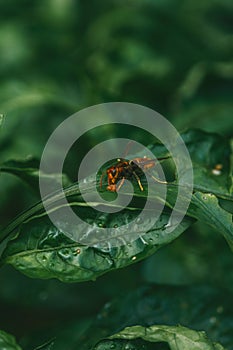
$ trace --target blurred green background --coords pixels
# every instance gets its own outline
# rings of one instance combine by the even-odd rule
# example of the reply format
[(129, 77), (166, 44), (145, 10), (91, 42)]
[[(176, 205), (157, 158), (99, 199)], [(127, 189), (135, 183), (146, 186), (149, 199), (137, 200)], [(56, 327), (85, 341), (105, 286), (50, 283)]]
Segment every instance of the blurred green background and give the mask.
[[(0, 113), (4, 114), (5, 118), (0, 134), (0, 163), (10, 159), (25, 159), (30, 156), (40, 157), (47, 139), (60, 122), (76, 111), (94, 104), (113, 101), (124, 101), (145, 105), (164, 115), (179, 131), (194, 127), (221, 133), (227, 137), (232, 136), (233, 94), (233, 2), (229, 0), (108, 0), (100, 1), (50, 0), (42, 1), (20, 0), (0, 1)], [(33, 281), (5, 266), (0, 273), (0, 306), (3, 311), (0, 321), (0, 328), (15, 334), (26, 344), (29, 332), (46, 328), (50, 322), (61, 325), (68, 318), (85, 317), (96, 312), (105, 301), (118, 293), (146, 282), (181, 283), (206, 282), (232, 288), (233, 275), (223, 276), (223, 269), (232, 270), (232, 257), (223, 239), (207, 227), (197, 224), (174, 243), (146, 261), (103, 277), (96, 282), (67, 286), (55, 281)], [(0, 195), (1, 227), (5, 225), (18, 213), (39, 199), (25, 184), (11, 175), (0, 174)], [(93, 133), (83, 141), (83, 154), (100, 136)], [(114, 130), (110, 129), (108, 134), (114, 137)], [(27, 315), (22, 322), (22, 313), (26, 311)], [(217, 258), (216, 251), (222, 256)]]

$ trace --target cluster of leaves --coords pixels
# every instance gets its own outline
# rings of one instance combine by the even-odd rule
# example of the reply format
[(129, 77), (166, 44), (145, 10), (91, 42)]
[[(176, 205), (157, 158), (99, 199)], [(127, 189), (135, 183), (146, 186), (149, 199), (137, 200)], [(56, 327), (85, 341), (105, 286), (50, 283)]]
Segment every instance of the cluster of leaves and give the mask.
[[(203, 221), (216, 228), (224, 235), (231, 248), (233, 248), (232, 214), (219, 204), (219, 200), (232, 204), (232, 179), (230, 161), (232, 155), (229, 142), (220, 136), (195, 130), (186, 132), (182, 136), (185, 141), (192, 159), (194, 174), (194, 192), (190, 206), (181, 224), (171, 232), (169, 221), (171, 212), (164, 212), (152, 228), (148, 229), (150, 222), (143, 222), (143, 232), (140, 233), (139, 237), (129, 244), (107, 247), (94, 245), (91, 247), (75, 242), (59, 229), (48, 219), (41, 202), (25, 212), (2, 233), (2, 240), (13, 234), (14, 239), (8, 242), (1, 259), (2, 263), (8, 263), (31, 277), (42, 278), (57, 278), (65, 282), (74, 282), (94, 279), (98, 276), (110, 270), (121, 268), (150, 255), (163, 246), (174, 240), (196, 220)], [(99, 238), (100, 227), (113, 227), (117, 224), (121, 226), (138, 216), (140, 210), (132, 205), (125, 210), (124, 214), (120, 213), (116, 215), (95, 213), (82, 199), (79, 194), (78, 184), (73, 184), (64, 189), (68, 197), (72, 198), (69, 205), (75, 208), (79, 215), (84, 215), (86, 220), (93, 220), (93, 236)], [(16, 174), (34, 184), (30, 179), (35, 179), (36, 169), (30, 168), (30, 161), (28, 167), (24, 167), (19, 171), (21, 164), (3, 165), (3, 171)], [(169, 208), (174, 204), (174, 200), (176, 187), (170, 186), (165, 204)], [(59, 196), (56, 192), (49, 199), (53, 212), (61, 209), (59, 203)], [(85, 182), (86, 189), (90, 192), (95, 188), (95, 183), (91, 175)], [(68, 230), (76, 229), (81, 242), (86, 233), (81, 223), (78, 228), (69, 227)], [(215, 165), (221, 163), (222, 167), (221, 174), (214, 175)], [(165, 153), (164, 147), (156, 144), (149, 148)], [(134, 230), (135, 236), (141, 229), (141, 225), (134, 224)], [(119, 228), (118, 236), (127, 237), (127, 231), (123, 228), (122, 233)], [(150, 196), (150, 200), (157, 199), (156, 192)], [(215, 152), (215, 147), (220, 144), (218, 152)], [(145, 193), (141, 193), (140, 198), (144, 197)]]
[[(0, 348), (9, 350), (34, 349), (48, 350), (79, 349), (85, 350), (124, 349), (232, 349), (233, 312), (231, 302), (233, 289), (232, 260), (233, 238), (232, 215), (233, 210), (231, 118), (232, 111), (232, 1), (187, 1), (177, 4), (176, 0), (156, 1), (104, 1), (80, 2), (61, 0), (49, 0), (46, 4), (12, 0), (0, 5), (1, 91), (1, 113), (6, 114), (1, 131), (0, 144), (1, 197), (0, 248), (1, 257), (0, 290), (1, 323), (0, 328), (15, 334), (20, 345), (6, 332), (0, 330)], [(194, 174), (194, 190), (190, 206), (182, 222), (173, 232), (169, 232), (169, 219), (176, 195), (176, 186), (169, 185), (164, 210), (158, 222), (149, 230), (150, 223), (145, 222), (143, 231), (133, 243), (107, 248), (101, 246), (89, 247), (73, 241), (51, 223), (39, 201), (38, 181), (40, 156), (46, 141), (53, 130), (65, 117), (83, 107), (97, 103), (120, 100), (146, 105), (166, 115), (179, 130), (188, 129), (182, 136), (192, 158)], [(150, 145), (150, 150), (158, 157), (167, 153), (164, 147), (136, 130), (118, 129), (111, 126), (102, 132), (91, 132), (83, 137), (79, 146), (73, 149), (66, 163), (62, 181), (66, 195), (74, 211), (94, 224), (94, 237), (101, 226), (118, 227), (138, 216), (137, 206), (132, 206), (115, 216), (98, 214), (85, 205), (74, 180), (76, 165), (89, 148), (101, 141), (106, 134), (110, 137), (129, 137)], [(214, 283), (215, 287), (171, 286), (175, 283), (188, 282)], [(49, 200), (53, 210), (59, 211), (59, 194), (51, 194)], [(40, 174), (50, 185), (62, 179), (56, 174)], [(96, 185), (94, 177), (85, 178), (86, 191), (92, 192)], [(140, 193), (135, 185), (135, 204), (145, 199), (145, 193)], [(148, 282), (161, 282), (167, 285), (147, 286)], [(150, 199), (158, 201), (158, 194), (153, 192)], [(85, 233), (81, 225), (77, 229), (81, 237)], [(113, 301), (99, 310), (105, 302), (114, 297)], [(63, 282), (85, 282), (80, 284), (67, 284)], [(227, 246), (215, 230), (225, 238)], [(190, 129), (197, 126), (205, 131)], [(16, 220), (12, 218), (22, 211)], [(36, 279), (27, 279), (25, 275)]]
[[(147, 231), (147, 222), (143, 223), (144, 232), (140, 234), (139, 238), (129, 244), (109, 248), (81, 245), (68, 237), (48, 220), (41, 203), (37, 204), (17, 218), (2, 234), (2, 240), (11, 237), (2, 253), (1, 262), (10, 264), (20, 271), (31, 277), (40, 278), (57, 278), (64, 282), (73, 282), (91, 280), (108, 271), (121, 268), (147, 257), (176, 238), (196, 220), (204, 221), (219, 230), (227, 240), (232, 249), (233, 245), (232, 214), (219, 204), (220, 199), (232, 207), (232, 181), (230, 161), (232, 155), (229, 142), (217, 134), (210, 134), (196, 130), (190, 130), (182, 135), (191, 156), (194, 169), (194, 193), (192, 197), (191, 204), (181, 224), (171, 233), (169, 224), (170, 212), (164, 212), (159, 221), (151, 229)], [(100, 349), (108, 349), (113, 345), (121, 349), (129, 342), (137, 349), (143, 346), (147, 350), (146, 342), (167, 342), (172, 349), (193, 349), (197, 346), (204, 349), (212, 348), (221, 349), (220, 345), (214, 345), (207, 339), (205, 334), (178, 326), (152, 326), (147, 329), (143, 326), (133, 326), (113, 336), (108, 340), (101, 341), (93, 348)], [(78, 208), (78, 212), (95, 222), (94, 236), (98, 235), (99, 224), (114, 226), (117, 222), (119, 226), (139, 214), (136, 207), (130, 207), (118, 216), (106, 215), (101, 217), (97, 213), (94, 218), (92, 211), (78, 194), (79, 189), (78, 184), (72, 184), (64, 189), (68, 196), (72, 197), (71, 206)], [(25, 163), (10, 162), (2, 165), (3, 171), (16, 174), (35, 188), (35, 177), (39, 175), (36, 168), (31, 167), (32, 164), (30, 160), (27, 167)], [(166, 200), (167, 209), (172, 206), (175, 194), (173, 186), (171, 187)], [(60, 196), (56, 193), (49, 198), (54, 210), (60, 210), (58, 198)], [(96, 186), (92, 176), (84, 180), (89, 192)], [(165, 152), (164, 146), (157, 144), (149, 146), (160, 152), (159, 156)], [(83, 348), (89, 349), (94, 346), (93, 337), (90, 345), (83, 334), (84, 339)], [(221, 159), (222, 170), (220, 174), (213, 171)], [(82, 225), (75, 230), (84, 234)], [(53, 175), (48, 176), (41, 174), (50, 181)], [(216, 145), (220, 145), (217, 152), (215, 152)], [(138, 229), (135, 224), (135, 234)], [(122, 233), (127, 236), (127, 231)], [(111, 335), (108, 329), (107, 335)], [(143, 338), (139, 342), (138, 338)]]
[[(95, 349), (130, 349), (134, 350), (141, 349), (170, 349), (174, 350), (191, 349), (201, 349), (205, 350), (218, 349), (225, 349), (215, 340), (219, 338), (228, 350), (232, 346), (232, 305), (229, 305), (228, 298), (231, 298), (231, 293), (204, 286), (194, 287), (175, 286), (171, 287), (155, 285), (140, 288), (133, 292), (126, 293), (109, 303), (98, 313), (96, 317), (81, 323), (74, 322), (63, 328), (57, 339), (53, 339), (37, 349), (52, 349), (61, 350), (65, 348), (74, 349), (78, 346), (84, 350)], [(13, 338), (2, 331), (0, 339), (7, 349), (19, 350)], [(200, 327), (206, 330), (207, 333), (199, 331)], [(173, 325), (177, 322), (186, 326)], [(160, 321), (167, 324), (160, 326)]]

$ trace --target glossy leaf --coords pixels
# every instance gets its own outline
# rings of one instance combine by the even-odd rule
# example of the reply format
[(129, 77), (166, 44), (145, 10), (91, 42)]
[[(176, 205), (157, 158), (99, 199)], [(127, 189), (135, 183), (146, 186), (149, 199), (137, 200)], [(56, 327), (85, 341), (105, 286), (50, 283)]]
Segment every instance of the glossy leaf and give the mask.
[(224, 209), (220, 206), (218, 198), (214, 194), (210, 193), (205, 193), (195, 192), (192, 198), (192, 202), (190, 207), (189, 212), (193, 217), (197, 218), (201, 221), (206, 223), (223, 234), (228, 243), (233, 251), (233, 229), (232, 214)]
[[(4, 236), (11, 234), (14, 239), (10, 241), (2, 256), (2, 262), (8, 263), (29, 276), (40, 278), (57, 278), (63, 281), (83, 281), (93, 279), (110, 270), (123, 267), (145, 258), (153, 253), (160, 247), (172, 241), (193, 223), (193, 218), (203, 220), (219, 230), (225, 237), (232, 247), (232, 234), (231, 214), (219, 206), (217, 197), (231, 201), (231, 195), (232, 183), (230, 163), (231, 150), (228, 141), (222, 139), (220, 135), (210, 134), (196, 130), (191, 130), (182, 135), (189, 149), (194, 168), (194, 193), (190, 207), (181, 225), (174, 231), (169, 234), (169, 210), (164, 212), (159, 221), (148, 231), (150, 221), (144, 222), (143, 231), (138, 234), (140, 227), (134, 224), (134, 230), (131, 234), (137, 234), (139, 238), (127, 245), (127, 233), (122, 225), (137, 217), (139, 213), (134, 201), (130, 207), (121, 213), (116, 215), (107, 214), (103, 215), (95, 212), (85, 203), (79, 195), (79, 187), (75, 184), (66, 188), (65, 192), (70, 201), (71, 206), (79, 216), (83, 217), (94, 225), (91, 233), (95, 240), (92, 247), (78, 244), (67, 237), (52, 224), (43, 213), (43, 205), (40, 203), (25, 213), (10, 225)], [(122, 242), (117, 248), (110, 242), (109, 246), (101, 246), (98, 242), (102, 240), (101, 227), (114, 227), (117, 225)], [(177, 190), (176, 186), (168, 185), (168, 192), (166, 206), (172, 208)], [(92, 192), (96, 185), (95, 178), (91, 177), (84, 180), (85, 184), (84, 188), (87, 193)], [(85, 225), (81, 225), (77, 227), (65, 227), (71, 232), (79, 232), (80, 241), (86, 236)], [(59, 193), (47, 198), (53, 210), (59, 211)], [(164, 146), (157, 144), (150, 147), (160, 156), (165, 154)], [(137, 185), (135, 194), (139, 197), (139, 205), (146, 194), (140, 191)], [(221, 162), (221, 170), (219, 175), (212, 174), (214, 167)], [(153, 191), (150, 200), (158, 199), (158, 193)], [(93, 196), (93, 202), (98, 209), (98, 200)], [(210, 196), (205, 193), (211, 191), (211, 199), (207, 200)], [(124, 196), (128, 192), (124, 190)], [(113, 205), (109, 202), (109, 206)]]
[(212, 193), (217, 196), (233, 200), (232, 193), (232, 169), (231, 160), (232, 156), (231, 141), (223, 136), (215, 133), (210, 133), (203, 131), (193, 129), (181, 135), (187, 147), (191, 157), (193, 165), (194, 177), (194, 190), (202, 192)]
[[(181, 134), (187, 148), (192, 161), (194, 177), (194, 192), (212, 193), (219, 197), (228, 199), (233, 201), (232, 192), (233, 194), (233, 182), (232, 178), (233, 174), (232, 163), (231, 165), (233, 152), (231, 144), (231, 140), (215, 133), (210, 133), (197, 129), (192, 129)], [(166, 150), (164, 146), (158, 143), (150, 146), (150, 149), (158, 156), (165, 154)]]
[[(117, 334), (110, 337), (112, 339), (134, 339), (141, 338), (146, 341), (155, 343), (160, 342), (165, 342), (169, 344), (171, 350), (194, 350), (198, 349), (203, 350), (224, 350), (224, 348), (219, 344), (214, 343), (208, 339), (206, 334), (202, 331), (196, 331), (180, 326), (173, 326), (156, 325), (148, 327), (136, 326), (128, 327), (123, 330)], [(100, 344), (94, 348), (96, 350), (100, 350), (105, 349)], [(135, 350), (140, 348), (136, 345)]]
[[(48, 219), (42, 218), (36, 218), (29, 222), (23, 225), (17, 233), (17, 237), (10, 241), (2, 256), (2, 262), (8, 263), (27, 275), (31, 277), (42, 278), (57, 278), (62, 281), (69, 282), (92, 280), (108, 271), (124, 267), (142, 259), (152, 254), (161, 247), (170, 242), (181, 234), (193, 221), (187, 218), (171, 233), (169, 227), (165, 228), (169, 221), (169, 215), (164, 214), (155, 225), (148, 233), (142, 232), (141, 237), (130, 243), (116, 247), (103, 248), (91, 247), (74, 242), (57, 229)], [(131, 213), (126, 213), (125, 218), (127, 219)], [(118, 217), (118, 224), (122, 221), (122, 213), (120, 220)], [(101, 221), (104, 224), (103, 218)]]
[(11, 335), (3, 331), (0, 331), (0, 349), (9, 350), (22, 350), (20, 346), (18, 345), (17, 344), (15, 338)]
[[(217, 134), (209, 133), (199, 130), (190, 130), (182, 135), (192, 160), (194, 176), (194, 192), (190, 206), (188, 210), (187, 215), (204, 222), (216, 229), (223, 235), (232, 249), (233, 245), (233, 226), (232, 222), (233, 204), (233, 185), (232, 160), (233, 154), (232, 152), (231, 141)], [(170, 187), (169, 192), (168, 202), (172, 203), (174, 191)], [(226, 204), (225, 207), (220, 205), (221, 201)], [(161, 152), (164, 146), (161, 146)], [(225, 208), (229, 208), (228, 212)]]

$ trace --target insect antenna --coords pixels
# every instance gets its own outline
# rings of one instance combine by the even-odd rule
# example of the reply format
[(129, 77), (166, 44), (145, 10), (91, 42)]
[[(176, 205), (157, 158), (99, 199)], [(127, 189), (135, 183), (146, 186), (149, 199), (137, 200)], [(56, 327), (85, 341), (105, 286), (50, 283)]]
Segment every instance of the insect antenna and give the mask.
[(161, 180), (157, 178), (149, 173), (147, 174), (155, 181), (161, 184), (171, 184), (169, 182)]
[(126, 148), (124, 152), (123, 158), (126, 158), (127, 154), (128, 154), (130, 149), (132, 145), (135, 141), (132, 140), (128, 142), (126, 146)]

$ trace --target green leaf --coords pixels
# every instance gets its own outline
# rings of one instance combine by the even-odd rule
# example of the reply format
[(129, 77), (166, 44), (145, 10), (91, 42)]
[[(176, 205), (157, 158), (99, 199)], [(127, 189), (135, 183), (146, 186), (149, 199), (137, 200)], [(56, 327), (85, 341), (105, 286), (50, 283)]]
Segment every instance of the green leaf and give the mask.
[[(84, 332), (80, 337), (79, 346), (84, 350), (90, 349), (96, 344), (107, 339), (112, 335), (127, 327), (139, 325), (144, 327), (163, 324), (174, 327), (178, 324), (194, 330), (204, 330), (214, 342), (221, 342), (227, 349), (231, 349), (233, 341), (232, 329), (233, 325), (233, 308), (231, 303), (232, 297), (232, 293), (224, 289), (217, 289), (204, 286), (193, 286), (149, 285), (121, 295), (120, 297), (105, 305), (91, 325)], [(60, 342), (58, 337), (58, 343)]]
[[(14, 239), (9, 242), (1, 258), (1, 262), (10, 264), (28, 276), (36, 278), (57, 278), (64, 282), (74, 282), (92, 280), (108, 271), (124, 267), (141, 260), (152, 254), (161, 247), (170, 242), (177, 237), (193, 222), (192, 219), (187, 218), (170, 234), (169, 218), (169, 214), (163, 214), (158, 222), (147, 232), (145, 224), (145, 232), (142, 232), (140, 237), (131, 243), (115, 247), (103, 248), (91, 247), (77, 243), (66, 236), (54, 226), (51, 223), (48, 219), (43, 218), (35, 218), (21, 226), (18, 230)], [(124, 215), (126, 221), (132, 216), (131, 211), (127, 211)], [(120, 221), (119, 217), (116, 221), (112, 219), (112, 225)], [(102, 217), (101, 222), (103, 226), (105, 222)], [(83, 207), (83, 214), (87, 209)], [(98, 217), (94, 221), (99, 222)], [(95, 233), (98, 234), (98, 226)], [(137, 216), (137, 212), (132, 214)], [(120, 214), (122, 221), (123, 215)], [(110, 219), (106, 216), (105, 220)], [(79, 229), (82, 229), (81, 224)]]
[(124, 339), (119, 338), (115, 339), (105, 339), (103, 340), (93, 348), (91, 349), (94, 350), (107, 350), (111, 349), (118, 350), (123, 350), (127, 349), (132, 350), (142, 350), (140, 349), (147, 350), (168, 350), (170, 349), (167, 344), (160, 342), (155, 345), (154, 343), (148, 342), (142, 339), (143, 338), (131, 339)]
[(61, 174), (49, 174), (43, 173), (39, 170), (40, 166), (40, 161), (37, 159), (31, 157), (25, 160), (10, 160), (0, 165), (0, 172), (3, 172), (15, 175), (20, 178), (33, 188), (38, 194), (40, 193), (39, 188), (39, 176), (43, 178), (43, 181), (46, 181), (50, 189), (56, 189), (56, 183), (62, 184), (66, 186), (70, 185), (70, 181), (65, 174), (59, 175)]
[[(1, 263), (8, 263), (29, 276), (40, 278), (57, 278), (63, 281), (83, 281), (93, 279), (108, 271), (126, 266), (149, 256), (162, 246), (169, 243), (176, 238), (193, 223), (193, 218), (203, 220), (220, 231), (225, 237), (231, 246), (233, 233), (231, 221), (231, 214), (219, 206), (217, 198), (232, 201), (231, 191), (230, 160), (231, 156), (229, 142), (222, 140), (219, 135), (211, 134), (196, 130), (191, 130), (182, 135), (188, 147), (193, 162), (195, 178), (194, 193), (190, 207), (184, 220), (173, 232), (169, 232), (169, 224), (170, 210), (173, 206), (177, 191), (176, 183), (168, 185), (168, 193), (165, 205), (167, 209), (163, 213), (156, 224), (150, 229), (150, 220), (144, 222), (143, 232), (136, 223), (132, 234), (138, 235), (133, 243), (127, 244), (127, 233), (123, 225), (138, 217), (142, 205), (141, 201), (146, 197), (146, 193), (140, 191), (136, 185), (135, 195), (139, 202), (135, 201), (126, 209), (115, 215), (99, 213), (88, 206), (79, 194), (79, 188), (76, 183), (64, 190), (70, 201), (70, 207), (82, 218), (94, 226), (91, 233), (95, 240), (92, 247), (79, 244), (67, 237), (64, 233), (77, 232), (81, 242), (86, 235), (85, 226), (81, 224), (77, 227), (67, 226), (64, 221), (64, 231), (57, 229), (47, 218), (44, 212), (43, 205), (39, 203), (23, 214), (2, 233), (2, 240), (10, 235), (13, 239), (9, 241), (1, 259)], [(100, 227), (118, 227), (121, 244), (116, 247), (110, 241), (109, 246), (99, 244), (103, 238)], [(57, 193), (47, 198), (51, 210), (59, 212), (60, 208), (59, 203), (62, 194)], [(84, 180), (83, 191), (91, 194), (96, 185), (95, 175)], [(158, 156), (165, 155), (165, 150), (163, 145), (156, 144), (151, 146), (156, 151)], [(221, 163), (221, 173), (215, 176), (212, 172), (215, 165)], [(149, 199), (153, 201), (159, 199), (157, 192), (152, 193)], [(93, 204), (98, 209), (98, 200), (93, 193)], [(206, 195), (207, 191), (211, 191), (211, 195)], [(105, 193), (110, 197), (115, 194)], [(114, 206), (109, 201), (107, 206)], [(127, 190), (123, 194), (127, 196)]]
[[(193, 164), (194, 180), (194, 190), (197, 191), (211, 193), (223, 198), (233, 200), (232, 193), (232, 167), (231, 162), (232, 152), (230, 140), (216, 133), (210, 133), (200, 130), (196, 130), (194, 129), (182, 134), (181, 135), (187, 147)], [(220, 170), (215, 169), (219, 164)]]
[[(233, 223), (232, 225), (233, 202), (232, 161), (233, 157), (231, 141), (218, 134), (205, 132), (200, 130), (190, 130), (181, 135), (187, 147), (192, 160), (194, 177), (194, 193), (188, 210), (187, 215), (206, 223), (221, 233), (225, 238), (232, 250), (233, 248)], [(171, 206), (173, 205), (174, 190), (171, 188), (168, 189), (169, 198), (167, 199)], [(160, 146), (160, 151), (163, 152), (163, 146)]]
[[(189, 152), (193, 166), (194, 182), (193, 186), (195, 191), (214, 194), (219, 197), (233, 201), (232, 192), (233, 191), (232, 184), (233, 183), (232, 176), (232, 162), (233, 152), (231, 142), (231, 140), (225, 137), (215, 133), (210, 133), (197, 129), (190, 129), (183, 133), (180, 134)], [(157, 157), (166, 154), (166, 148), (158, 142), (149, 147), (151, 151), (155, 153)], [(220, 170), (217, 170), (219, 166)]]
[[(141, 338), (146, 341), (155, 343), (160, 342), (165, 342), (169, 344), (171, 350), (198, 350), (196, 349), (205, 350), (224, 350), (223, 346), (219, 344), (214, 343), (208, 339), (206, 333), (202, 331), (195, 331), (181, 326), (177, 326), (155, 325), (148, 327), (143, 327), (139, 325), (126, 328), (120, 332), (110, 337), (110, 339), (134, 339)], [(101, 350), (105, 348), (101, 344), (101, 343), (94, 348), (96, 350)], [(140, 348), (135, 347), (135, 350)]]
[(17, 344), (14, 337), (11, 335), (1, 330), (0, 331), (0, 349), (5, 350), (22, 350), (20, 346), (18, 345)]
[(192, 201), (189, 210), (189, 214), (201, 221), (209, 225), (223, 234), (233, 252), (233, 232), (232, 213), (225, 210), (219, 205), (219, 200), (214, 194), (210, 193), (204, 193), (196, 192), (192, 197)]

